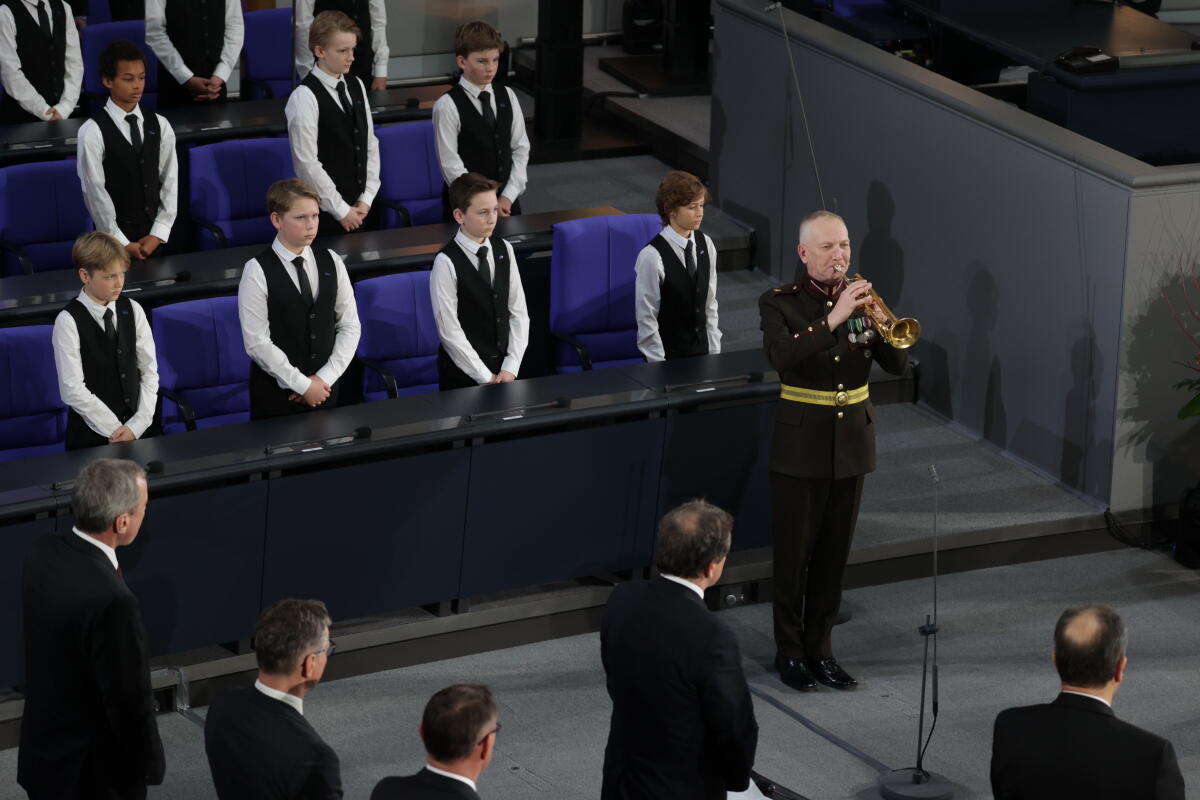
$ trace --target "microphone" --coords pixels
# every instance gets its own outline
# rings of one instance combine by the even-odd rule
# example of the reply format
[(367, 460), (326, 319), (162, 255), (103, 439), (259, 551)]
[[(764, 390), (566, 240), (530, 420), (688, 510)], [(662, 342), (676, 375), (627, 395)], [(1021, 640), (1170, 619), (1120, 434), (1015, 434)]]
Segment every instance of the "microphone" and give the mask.
[(928, 467), (928, 471), (932, 481), (936, 484), (940, 483), (940, 479), (936, 468), (932, 463)]
[(147, 475), (154, 475), (163, 473), (165, 469), (165, 466), (163, 462), (159, 460), (151, 460), (145, 464), (144, 468)]
[(763, 8), (764, 12), (770, 12), (775, 10), (779, 8), (782, 2), (774, 2), (767, 5)]
[(354, 430), (354, 439), (357, 440), (370, 439), (372, 435), (372, 428), (368, 426), (360, 426)]

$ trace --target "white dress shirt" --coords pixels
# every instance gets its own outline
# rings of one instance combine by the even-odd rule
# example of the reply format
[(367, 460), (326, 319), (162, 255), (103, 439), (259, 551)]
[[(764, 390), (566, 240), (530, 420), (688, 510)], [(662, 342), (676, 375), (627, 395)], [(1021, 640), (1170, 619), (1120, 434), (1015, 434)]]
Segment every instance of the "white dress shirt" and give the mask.
[(1095, 694), (1064, 689), (1059, 690), (1064, 694), (1070, 694), (1088, 698), (1102, 703), (1111, 708), (1111, 703), (1105, 698)]
[[(456, 366), (479, 384), (488, 384), (494, 376), (468, 341), (458, 317), (457, 274), (453, 263), (447, 255), (439, 253), (434, 261), (430, 276), (430, 290), (436, 326), (443, 346)], [(509, 323), (508, 352), (500, 369), (517, 376), (528, 342), (529, 318), (519, 271), (512, 246), (505, 240), (509, 263), (509, 282), (508, 301)], [(490, 274), (495, 277), (495, 261), (490, 242), (476, 243), (460, 230), (453, 239), (478, 266), (478, 249), (485, 244), (490, 248), (487, 256)]]
[(664, 573), (660, 573), (661, 577), (669, 581), (685, 586), (693, 591), (703, 600), (704, 596), (704, 590), (699, 586), (690, 580), (673, 575)]
[[(135, 346), (137, 367), (141, 373), (138, 409), (127, 422), (122, 423), (109, 407), (85, 385), (79, 333), (74, 317), (66, 310), (60, 311), (55, 320), (52, 335), (52, 342), (61, 399), (68, 406), (78, 413), (94, 432), (108, 438), (124, 423), (139, 439), (153, 420), (159, 384), (155, 345), (145, 314), (140, 304), (131, 300), (136, 340)], [(103, 315), (111, 307), (116, 325), (121, 325), (115, 302), (102, 305), (81, 289), (77, 299), (95, 320), (100, 330), (104, 329)]]
[[(271, 341), (267, 302), (268, 290), (265, 274), (256, 258), (245, 263), (238, 291), (238, 312), (245, 349), (248, 355), (283, 388), (302, 395), (310, 386), (310, 378), (291, 364), (286, 354)], [(330, 358), (315, 374), (332, 386), (346, 369), (354, 355), (360, 338), (360, 325), (352, 286), (342, 258), (331, 250), (337, 278), (337, 294), (334, 306), (335, 340)], [(320, 290), (316, 260), (311, 247), (306, 246), (301, 254), (315, 302), (319, 296)], [(276, 238), (272, 244), (272, 250), (281, 259), (290, 280), (299, 290), (299, 280), (291, 261), (298, 255), (289, 250)]]
[(465, 776), (454, 773), (438, 768), (426, 762), (425, 769), (434, 774), (459, 781), (469, 786), (473, 791), (477, 791), (477, 786), (475, 781)]
[[(296, 0), (293, 4), (294, 28), (294, 55), (296, 74), (302, 78), (310, 72), (314, 65), (314, 56), (309, 47), (309, 33), (313, 18), (314, 0)], [(369, 0), (369, 8), (372, 39), (369, 49), (373, 52), (372, 77), (387, 77), (390, 54), (386, 33), (387, 23), (387, 14), (384, 0)]]
[(106, 544), (95, 537), (80, 531), (76, 526), (71, 529), (77, 536), (95, 546), (103, 552), (110, 562), (116, 571), (120, 569), (117, 559), (115, 549)]
[[(657, 249), (649, 244), (639, 252), (635, 267), (635, 312), (638, 328), (638, 347), (648, 361), (665, 361), (665, 352), (661, 339), (658, 320), (661, 301), (661, 286), (665, 278), (665, 269), (662, 258)], [(708, 248), (709, 270), (708, 294), (706, 301), (706, 326), (709, 354), (720, 353), (721, 332), (718, 326), (717, 281), (717, 252), (712, 239), (703, 233)], [(691, 238), (684, 238), (668, 225), (662, 229), (662, 234), (682, 263), (686, 264), (684, 249)], [(693, 255), (699, 268), (699, 254), (694, 250)]]
[[(318, 159), (319, 106), (317, 96), (306, 86), (300, 85), (291, 93), (285, 108), (289, 140), (295, 172), (300, 179), (317, 191), (320, 198), (320, 208), (341, 221), (349, 212), (351, 207), (342, 198), (334, 182)], [(379, 144), (368, 112), (366, 185), (358, 200), (371, 206), (380, 187), (380, 167)], [(337, 86), (344, 79), (356, 81), (362, 88), (362, 82), (355, 75), (334, 76), (315, 66), (312, 71), (340, 107)], [(353, 99), (353, 95), (347, 86), (348, 95)]]
[[(163, 66), (180, 85), (194, 76), (193, 72), (187, 67), (182, 56), (166, 33), (165, 8), (167, 0), (145, 0), (145, 40)], [(240, 0), (225, 0), (225, 17), (224, 38), (220, 59), (211, 76), (199, 76), (203, 78), (216, 77), (227, 83), (233, 69), (237, 66), (244, 39), (244, 24)], [(173, 0), (177, 2), (189, 2), (189, 0)]]
[[(113, 235), (123, 247), (131, 241), (117, 226), (115, 207), (105, 187), (105, 173), (104, 169), (105, 147), (103, 133), (95, 121), (89, 118), (79, 129), (77, 145), (77, 171), (81, 181), (85, 203), (97, 230)], [(156, 115), (160, 129), (159, 162), (159, 209), (150, 233), (164, 242), (168, 240), (177, 212), (177, 199), (178, 167), (173, 129), (164, 117)], [(123, 111), (109, 98), (104, 107), (125, 139), (132, 142), (130, 128), (124, 117), (131, 113), (138, 117), (139, 130), (145, 141), (145, 118), (139, 104), (130, 112)]]
[[(63, 93), (58, 103), (52, 106), (42, 97), (25, 76), (17, 51), (16, 36), (16, 25), (11, 7), (6, 6), (0, 7), (0, 82), (3, 86), (4, 93), (12, 97), (26, 112), (45, 120), (50, 109), (57, 110), (62, 118), (66, 119), (73, 111), (79, 99), (83, 76), (83, 67), (79, 37), (70, 8), (64, 2), (65, 26), (65, 75)], [(21, 4), (37, 23), (38, 18), (37, 11), (38, 0), (21, 0)], [(50, 2), (56, 0), (47, 0), (46, 11), (52, 32), (54, 28), (54, 16)]]
[(255, 680), (254, 688), (268, 697), (285, 703), (291, 706), (303, 716), (303, 699), (295, 695), (275, 689), (264, 684), (258, 679)]
[[(458, 152), (458, 138), (461, 127), (460, 115), (453, 99), (447, 94), (439, 98), (434, 105), (432, 116), (435, 129), (435, 143), (442, 174), (447, 185), (468, 171)], [(513, 89), (505, 86), (512, 107), (512, 121), (510, 139), (512, 154), (512, 166), (509, 178), (501, 194), (514, 202), (525, 190), (527, 183), (527, 169), (530, 147), (522, 111)], [(478, 87), (463, 77), (459, 81), (476, 109), (482, 114), (482, 107), (478, 96), (485, 90), (492, 94), (491, 102), (494, 113), (498, 111), (493, 85)]]

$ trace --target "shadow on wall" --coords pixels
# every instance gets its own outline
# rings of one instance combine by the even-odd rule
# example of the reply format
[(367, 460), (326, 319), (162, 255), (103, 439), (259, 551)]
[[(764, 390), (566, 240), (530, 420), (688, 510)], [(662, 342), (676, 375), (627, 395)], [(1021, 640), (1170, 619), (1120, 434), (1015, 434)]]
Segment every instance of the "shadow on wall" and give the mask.
[(891, 228), (895, 212), (895, 204), (892, 194), (884, 183), (874, 179), (869, 186), (867, 194), (867, 215), (868, 229), (859, 249), (856, 268), (869, 280), (880, 297), (898, 314), (903, 315), (898, 309), (903, 307), (903, 296), (905, 257), (899, 242), (892, 238)]
[(958, 418), (965, 427), (1002, 448), (1007, 447), (1009, 442), (1007, 418), (1003, 397), (1002, 372), (999, 359), (993, 351), (992, 337), (998, 323), (998, 288), (991, 268), (979, 261), (972, 261), (967, 268), (968, 279), (965, 300), (972, 325), (967, 333), (960, 374), (961, 386), (958, 394), (962, 403)]
[(1080, 325), (1087, 331), (1072, 345), (1071, 354), (1072, 385), (1067, 393), (1064, 407), (1063, 434), (1059, 474), (1064, 483), (1094, 497), (1106, 497), (1108, 493), (1110, 464), (1107, 459), (1095, 460), (1111, 451), (1111, 436), (1101, 437), (1096, 429), (1095, 410), (1092, 399), (1097, 395), (1097, 377), (1103, 373), (1104, 363), (1091, 326), (1085, 319)]

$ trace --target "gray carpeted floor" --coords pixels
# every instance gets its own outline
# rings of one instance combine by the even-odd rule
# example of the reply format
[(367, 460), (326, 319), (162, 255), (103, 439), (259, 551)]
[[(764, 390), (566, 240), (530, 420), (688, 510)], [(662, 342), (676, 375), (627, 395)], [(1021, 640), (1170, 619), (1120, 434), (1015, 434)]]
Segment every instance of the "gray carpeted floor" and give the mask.
[[(989, 797), (987, 776), (992, 720), (1001, 708), (1051, 699), (1057, 688), (1049, 656), (1054, 619), (1066, 605), (1092, 601), (1113, 603), (1128, 622), (1130, 667), (1116, 702), (1117, 714), (1173, 740), (1192, 798), (1200, 793), (1200, 678), (1195, 670), (1199, 577), (1160, 554), (1123, 550), (953, 575), (941, 579), (941, 715), (926, 764), (959, 784), (958, 799)], [(423, 761), (416, 730), (423, 703), (434, 690), (454, 681), (483, 681), (491, 685), (501, 704), (502, 731), (495, 761), (482, 782), (483, 797), (522, 800), (551, 797), (567, 800), (597, 797), (609, 709), (595, 635), (584, 635), (320, 685), (306, 700), (306, 714), (341, 756), (347, 798), (365, 798), (380, 776), (416, 770)], [(849, 591), (846, 599), (855, 617), (835, 633), (837, 653), (863, 684), (848, 694), (823, 689), (802, 695), (789, 691), (766, 666), (774, 653), (769, 606), (753, 606), (719, 612), (738, 634), (751, 687), (773, 698), (887, 767), (905, 767), (913, 762), (922, 644), (915, 630), (929, 608), (930, 586), (924, 580)], [(758, 697), (755, 704), (761, 730), (756, 769), (814, 799), (874, 797), (875, 770)], [(150, 796), (186, 800), (212, 797), (200, 729), (177, 716), (160, 717), (169, 763), (166, 784)], [(15, 785), (16, 750), (0, 752), (0, 800), (23, 796)]]

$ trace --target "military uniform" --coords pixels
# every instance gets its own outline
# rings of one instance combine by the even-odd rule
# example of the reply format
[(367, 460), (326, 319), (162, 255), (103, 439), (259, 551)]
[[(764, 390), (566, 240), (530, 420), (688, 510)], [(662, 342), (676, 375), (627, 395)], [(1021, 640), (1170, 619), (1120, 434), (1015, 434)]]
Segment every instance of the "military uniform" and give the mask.
[(769, 465), (773, 507), (774, 569), (774, 632), (779, 653), (786, 658), (831, 659), (831, 633), (840, 601), (841, 585), (859, 506), (864, 475), (875, 470), (874, 411), (866, 390), (872, 360), (892, 374), (901, 374), (907, 363), (907, 353), (883, 342), (866, 317), (857, 314), (832, 332), (825, 321), (845, 284), (841, 282), (831, 289), (809, 279), (766, 292), (759, 300), (764, 346), (770, 363), (779, 372), (782, 386), (776, 414)]

